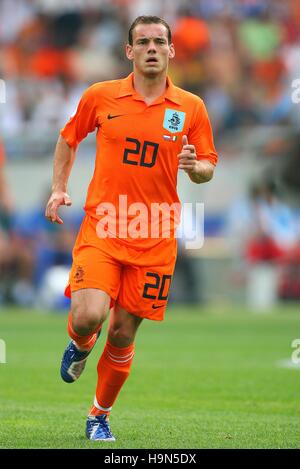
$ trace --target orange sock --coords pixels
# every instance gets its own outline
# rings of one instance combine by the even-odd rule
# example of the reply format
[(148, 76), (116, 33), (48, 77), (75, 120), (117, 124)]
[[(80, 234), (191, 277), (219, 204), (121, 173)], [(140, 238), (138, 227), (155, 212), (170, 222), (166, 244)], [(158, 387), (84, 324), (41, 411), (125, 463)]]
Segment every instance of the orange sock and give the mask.
[(117, 347), (112, 345), (107, 341), (104, 349), (97, 366), (98, 376), (98, 380), (94, 404), (90, 410), (90, 415), (94, 415), (109, 414), (114, 403), (121, 389), (129, 374), (134, 355), (134, 345), (133, 343), (127, 347)]
[(72, 316), (70, 311), (68, 318), (68, 332), (69, 336), (73, 339), (80, 349), (81, 350), (89, 350), (93, 347), (95, 343), (97, 338), (97, 334), (101, 328), (102, 324), (96, 328), (94, 332), (90, 334), (85, 336), (81, 336), (75, 333), (72, 326)]

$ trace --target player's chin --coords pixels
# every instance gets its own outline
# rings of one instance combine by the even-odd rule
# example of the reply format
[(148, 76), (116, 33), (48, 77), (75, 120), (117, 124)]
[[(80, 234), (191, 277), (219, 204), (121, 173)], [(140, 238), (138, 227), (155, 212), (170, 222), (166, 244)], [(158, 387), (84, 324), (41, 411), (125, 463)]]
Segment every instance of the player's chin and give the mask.
[(144, 73), (144, 77), (149, 78), (154, 78), (159, 74), (152, 72), (147, 71), (145, 72)]
[(159, 63), (155, 62), (154, 63), (150, 63), (145, 65), (144, 68), (144, 73), (147, 74), (157, 74), (161, 73), (162, 69), (161, 65)]

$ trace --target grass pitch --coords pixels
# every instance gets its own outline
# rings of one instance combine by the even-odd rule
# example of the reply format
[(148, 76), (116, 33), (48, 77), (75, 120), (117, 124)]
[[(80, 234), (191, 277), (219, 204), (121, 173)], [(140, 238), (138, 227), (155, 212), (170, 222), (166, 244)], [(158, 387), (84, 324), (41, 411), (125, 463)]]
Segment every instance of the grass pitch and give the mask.
[(169, 307), (164, 323), (143, 322), (136, 341), (136, 354), (131, 375), (121, 392), (111, 414), (111, 427), (118, 440), (114, 443), (90, 443), (85, 437), (85, 417), (93, 398), (96, 381), (96, 365), (104, 344), (104, 332), (91, 355), (84, 373), (78, 382), (71, 384), (62, 383), (59, 374), (60, 359), (68, 340), (66, 332), (66, 316), (57, 314), (41, 314), (13, 309), (0, 311), (0, 338), (6, 342), (7, 364), (0, 364), (0, 448), (242, 448), (300, 448), (299, 420), (300, 416), (299, 386), (300, 370), (277, 366), (280, 360), (291, 358), (291, 342), (300, 336), (298, 308), (283, 308), (269, 315), (254, 315), (241, 310), (234, 312), (221, 311), (212, 313), (206, 309)]

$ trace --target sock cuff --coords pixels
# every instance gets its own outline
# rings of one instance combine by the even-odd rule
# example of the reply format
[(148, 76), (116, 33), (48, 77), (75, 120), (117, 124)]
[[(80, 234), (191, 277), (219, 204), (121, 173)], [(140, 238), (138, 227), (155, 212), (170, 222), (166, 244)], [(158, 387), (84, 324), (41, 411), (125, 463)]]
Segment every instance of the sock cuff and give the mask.
[(106, 413), (110, 413), (112, 409), (112, 406), (106, 408), (101, 406), (98, 402), (97, 399), (96, 395), (94, 398), (94, 402), (93, 404), (96, 409), (102, 412)]
[(133, 359), (134, 355), (134, 343), (133, 343), (126, 347), (117, 347), (110, 344), (108, 340), (107, 340), (105, 348), (105, 352), (108, 359), (115, 364), (121, 365), (125, 365), (129, 363)]

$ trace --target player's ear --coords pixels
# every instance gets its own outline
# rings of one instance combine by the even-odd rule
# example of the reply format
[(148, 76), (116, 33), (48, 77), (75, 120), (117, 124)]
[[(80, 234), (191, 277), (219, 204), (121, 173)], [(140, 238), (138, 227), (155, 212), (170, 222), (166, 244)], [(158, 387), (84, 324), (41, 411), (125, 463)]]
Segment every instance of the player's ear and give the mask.
[(133, 60), (133, 49), (132, 45), (128, 44), (126, 44), (126, 55), (129, 60)]
[(173, 59), (175, 56), (175, 48), (173, 43), (171, 43), (169, 47), (169, 59)]

